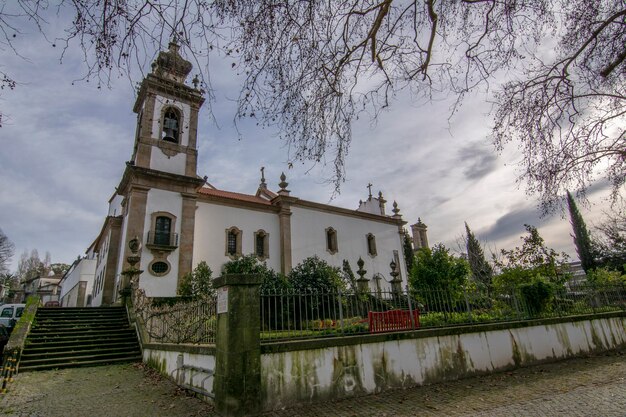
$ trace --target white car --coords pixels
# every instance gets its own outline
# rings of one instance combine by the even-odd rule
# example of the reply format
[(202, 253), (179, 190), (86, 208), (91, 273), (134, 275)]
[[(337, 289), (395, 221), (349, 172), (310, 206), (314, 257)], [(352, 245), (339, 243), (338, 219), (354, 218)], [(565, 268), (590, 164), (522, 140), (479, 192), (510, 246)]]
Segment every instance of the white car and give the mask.
[(25, 304), (6, 304), (1, 306), (0, 307), (0, 325), (4, 326), (8, 328), (13, 328), (21, 316), (25, 307)]

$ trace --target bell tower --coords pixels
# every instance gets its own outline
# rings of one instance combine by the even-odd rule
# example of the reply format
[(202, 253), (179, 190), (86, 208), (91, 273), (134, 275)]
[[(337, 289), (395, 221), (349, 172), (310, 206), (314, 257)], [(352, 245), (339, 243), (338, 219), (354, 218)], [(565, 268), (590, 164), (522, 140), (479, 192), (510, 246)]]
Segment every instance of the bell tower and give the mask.
[(132, 157), (128, 163), (116, 193), (122, 197), (123, 222), (120, 247), (125, 250), (118, 264), (118, 275), (128, 267), (128, 241), (136, 237), (143, 244), (139, 251), (141, 272), (138, 285), (150, 296), (172, 296), (176, 294), (180, 278), (191, 271), (192, 265), (197, 190), (205, 181), (197, 176), (197, 131), (199, 111), (204, 101), (203, 92), (199, 90), (197, 77), (192, 82), (192, 86), (186, 85), (186, 80), (193, 66), (179, 54), (179, 44), (170, 41), (168, 50), (160, 52), (153, 64), (151, 72), (142, 80), (133, 109), (137, 116), (137, 124)]
[(185, 81), (193, 66), (179, 54), (179, 45), (172, 40), (167, 51), (161, 51), (152, 65), (152, 70), (141, 83), (133, 110), (138, 115), (135, 142), (131, 163), (139, 167), (175, 174), (189, 176), (196, 176), (197, 162), (197, 135), (198, 113), (204, 101), (201, 91), (197, 88), (198, 80), (194, 78), (193, 87), (185, 85)]

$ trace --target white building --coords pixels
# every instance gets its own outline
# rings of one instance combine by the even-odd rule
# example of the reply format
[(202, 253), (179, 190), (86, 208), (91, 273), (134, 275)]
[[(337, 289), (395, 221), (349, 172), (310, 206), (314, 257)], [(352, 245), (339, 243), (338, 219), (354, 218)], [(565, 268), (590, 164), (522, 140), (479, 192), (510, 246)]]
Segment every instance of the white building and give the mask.
[(93, 253), (88, 253), (85, 257), (77, 259), (70, 267), (64, 275), (59, 283), (61, 288), (59, 293), (61, 307), (84, 307), (91, 304), (91, 298), (96, 268), (97, 261)]
[(380, 192), (377, 198), (371, 195), (354, 210), (302, 200), (291, 194), (283, 173), (276, 193), (268, 189), (262, 168), (260, 183), (253, 194), (241, 194), (218, 189), (197, 175), (197, 137), (198, 113), (204, 99), (195, 79), (192, 86), (184, 85), (192, 65), (180, 56), (176, 43), (170, 43), (169, 51), (160, 53), (140, 87), (133, 110), (138, 114), (136, 134), (132, 157), (115, 192), (109, 201), (109, 211), (100, 233), (88, 250), (97, 255), (92, 305), (108, 305), (118, 300), (122, 271), (128, 267), (128, 241), (137, 236), (142, 240), (139, 268), (143, 271), (138, 284), (150, 296), (172, 296), (176, 294), (180, 278), (202, 261), (206, 261), (217, 277), (224, 263), (241, 255), (254, 254), (274, 270), (287, 273), (305, 258), (316, 255), (339, 268), (345, 258), (355, 267), (358, 258), (363, 258), (369, 277), (383, 278), (370, 282), (373, 290), (376, 281), (383, 285), (391, 279), (389, 263), (394, 259), (399, 268), (400, 278), (406, 283), (407, 274), (403, 252), (404, 224), (395, 202), (391, 216), (386, 213), (386, 202)]

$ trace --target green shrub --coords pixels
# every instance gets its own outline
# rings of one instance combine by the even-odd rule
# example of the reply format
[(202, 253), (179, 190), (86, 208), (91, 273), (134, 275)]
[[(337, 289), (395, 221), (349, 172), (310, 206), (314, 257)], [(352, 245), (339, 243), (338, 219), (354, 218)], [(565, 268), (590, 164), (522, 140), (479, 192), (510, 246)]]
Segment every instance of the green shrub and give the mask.
[(551, 284), (539, 278), (535, 278), (531, 283), (524, 283), (519, 286), (520, 295), (530, 315), (538, 315), (547, 311), (554, 294), (554, 289)]

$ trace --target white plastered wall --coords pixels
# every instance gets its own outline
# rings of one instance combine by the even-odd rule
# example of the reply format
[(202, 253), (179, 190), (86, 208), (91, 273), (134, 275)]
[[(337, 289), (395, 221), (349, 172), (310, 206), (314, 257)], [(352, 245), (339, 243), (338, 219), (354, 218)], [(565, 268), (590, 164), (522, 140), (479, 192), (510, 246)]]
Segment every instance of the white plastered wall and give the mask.
[[(176, 107), (182, 114), (182, 119), (180, 127), (181, 131), (180, 136), (180, 145), (184, 146), (188, 146), (189, 142), (189, 134), (190, 106), (186, 103), (176, 102), (157, 95), (155, 103), (154, 117), (152, 121), (152, 126), (153, 138), (157, 140), (161, 140), (161, 116), (163, 108), (167, 106)], [(166, 155), (163, 151), (156, 147), (152, 149), (150, 165), (152, 169), (184, 175), (185, 173), (187, 154), (181, 153), (171, 156)]]
[(213, 277), (221, 276), (221, 266), (231, 259), (225, 255), (226, 250), (225, 230), (233, 226), (242, 231), (242, 255), (254, 254), (254, 233), (260, 229), (269, 234), (269, 258), (265, 260), (269, 267), (276, 271), (280, 271), (280, 244), (279, 223), (277, 214), (242, 208), (238, 208), (203, 202), (199, 202), (196, 212), (195, 225), (193, 263), (194, 268), (200, 261), (206, 261), (213, 272)]
[(144, 271), (141, 275), (139, 283), (140, 288), (144, 289), (148, 297), (170, 297), (176, 295), (177, 284), (178, 280), (179, 252), (178, 248), (171, 252), (167, 257), (167, 261), (170, 265), (169, 271), (164, 276), (156, 276), (150, 273), (149, 266), (155, 256), (152, 252), (146, 245), (148, 233), (152, 227), (152, 213), (157, 212), (168, 212), (176, 217), (175, 227), (172, 231), (180, 235), (182, 204), (182, 198), (180, 193), (155, 189), (148, 190), (146, 209), (146, 215), (144, 221), (144, 235), (142, 239), (143, 246), (141, 256), (140, 269)]
[[(374, 275), (378, 273), (384, 277), (386, 281), (381, 281), (381, 288), (389, 288), (387, 281), (391, 280), (389, 263), (394, 259), (394, 250), (398, 251), (400, 272), (405, 285), (407, 276), (401, 239), (397, 225), (334, 213), (299, 207), (292, 207), (291, 226), (292, 263), (294, 267), (308, 257), (317, 255), (331, 265), (341, 267), (344, 259), (348, 260), (356, 276), (358, 257), (364, 260), (364, 268), (367, 272), (365, 277), (371, 280)], [(326, 250), (326, 230), (331, 226), (337, 233), (337, 244), (338, 250), (334, 255)], [(366, 235), (371, 232), (375, 237), (377, 256), (370, 256), (368, 252)], [(370, 280), (370, 287), (374, 290), (374, 283)]]

